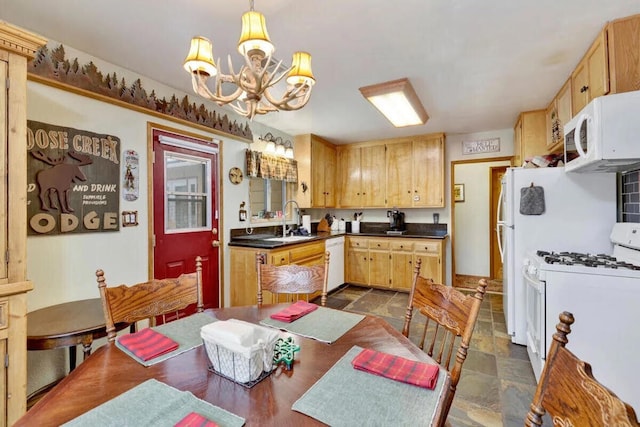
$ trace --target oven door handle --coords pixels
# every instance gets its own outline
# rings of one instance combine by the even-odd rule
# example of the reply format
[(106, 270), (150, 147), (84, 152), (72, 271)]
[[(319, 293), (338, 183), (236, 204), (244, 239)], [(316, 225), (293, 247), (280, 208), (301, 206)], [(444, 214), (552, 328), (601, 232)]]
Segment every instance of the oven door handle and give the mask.
[(529, 285), (535, 289), (540, 295), (541, 293), (542, 295), (544, 282), (533, 279), (528, 273), (527, 270), (527, 266), (523, 266), (522, 270), (522, 274), (523, 278), (527, 281)]

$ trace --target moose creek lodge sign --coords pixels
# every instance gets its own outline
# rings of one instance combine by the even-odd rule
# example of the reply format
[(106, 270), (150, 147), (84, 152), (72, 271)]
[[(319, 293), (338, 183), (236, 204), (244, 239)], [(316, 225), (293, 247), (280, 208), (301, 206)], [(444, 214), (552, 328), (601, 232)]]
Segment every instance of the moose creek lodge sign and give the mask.
[(27, 191), (28, 235), (47, 235), (111, 231), (119, 231), (119, 205), (120, 139), (113, 136), (27, 120)]

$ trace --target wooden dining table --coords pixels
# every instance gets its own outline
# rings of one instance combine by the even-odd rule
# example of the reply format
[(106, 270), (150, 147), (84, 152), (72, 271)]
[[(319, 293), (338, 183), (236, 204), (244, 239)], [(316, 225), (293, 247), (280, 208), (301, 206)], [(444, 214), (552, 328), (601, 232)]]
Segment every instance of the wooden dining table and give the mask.
[[(280, 367), (269, 376), (249, 389), (208, 370), (208, 360), (205, 349), (201, 346), (151, 366), (145, 367), (123, 352), (113, 343), (108, 343), (98, 349), (55, 387), (22, 417), (14, 426), (57, 426), (72, 419), (150, 379), (155, 379), (182, 391), (189, 391), (197, 397), (246, 419), (246, 426), (283, 425), (322, 425), (322, 423), (304, 414), (291, 410), (292, 404), (314, 384), (346, 353), (355, 345), (429, 363), (435, 363), (429, 356), (381, 318), (367, 315), (363, 320), (332, 344), (294, 335), (295, 342), (300, 345), (300, 351), (295, 354), (295, 361), (290, 371)], [(220, 320), (233, 318), (255, 323), (284, 308), (286, 304), (261, 306), (246, 306), (206, 310)], [(437, 381), (445, 381), (444, 388), (436, 406), (432, 411), (436, 426), (444, 423), (441, 409), (449, 389), (450, 378), (447, 373)], [(426, 407), (424, 417), (430, 416)], [(283, 337), (292, 335), (282, 332)]]

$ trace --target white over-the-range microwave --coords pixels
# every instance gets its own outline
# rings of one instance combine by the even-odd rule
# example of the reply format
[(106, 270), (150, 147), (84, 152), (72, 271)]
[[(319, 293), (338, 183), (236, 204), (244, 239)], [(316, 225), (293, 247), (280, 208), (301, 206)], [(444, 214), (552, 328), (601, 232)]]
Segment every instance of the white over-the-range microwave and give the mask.
[(603, 96), (594, 99), (588, 104), (571, 120), (564, 126), (565, 158), (565, 171), (584, 172), (620, 172), (640, 169), (640, 91), (635, 91)]

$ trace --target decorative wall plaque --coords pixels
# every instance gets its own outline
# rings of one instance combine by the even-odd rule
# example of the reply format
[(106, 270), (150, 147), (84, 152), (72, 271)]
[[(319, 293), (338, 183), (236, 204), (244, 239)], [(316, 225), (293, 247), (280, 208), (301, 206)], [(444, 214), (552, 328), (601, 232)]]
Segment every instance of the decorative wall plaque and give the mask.
[(487, 153), (500, 151), (500, 138), (494, 138), (490, 139), (470, 141), (462, 141), (462, 153), (463, 155)]
[(56, 234), (113, 231), (119, 231), (120, 159), (120, 139), (111, 135), (100, 134), (28, 120), (27, 125), (27, 195), (28, 235), (52, 235)]

